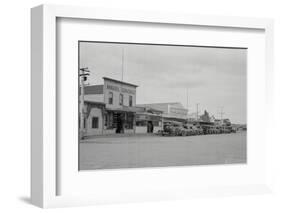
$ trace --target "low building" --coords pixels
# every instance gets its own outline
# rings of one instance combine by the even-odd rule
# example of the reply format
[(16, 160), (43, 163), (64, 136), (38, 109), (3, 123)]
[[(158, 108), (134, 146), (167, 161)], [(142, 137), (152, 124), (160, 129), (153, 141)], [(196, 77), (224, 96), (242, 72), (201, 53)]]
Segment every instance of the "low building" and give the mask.
[(95, 135), (107, 134), (126, 133), (136, 133), (136, 91), (137, 85), (105, 77), (104, 78), (104, 84), (100, 85), (84, 86), (84, 101), (86, 112), (85, 111), (84, 131), (86, 136)]
[(195, 112), (191, 113), (189, 112), (187, 117), (187, 121), (192, 123), (193, 122), (199, 121), (198, 120), (198, 114)]
[(162, 114), (163, 112), (159, 110), (154, 109), (150, 107), (140, 106), (137, 107), (136, 120), (136, 133), (156, 133), (160, 130), (162, 129), (163, 121)]
[(177, 102), (172, 102), (170, 103), (161, 103), (143, 104), (139, 104), (136, 106), (141, 107), (147, 107), (152, 109), (161, 111), (162, 112), (163, 122), (168, 121), (175, 121), (184, 122), (187, 120), (188, 110), (184, 108), (182, 104)]
[(104, 124), (105, 108), (105, 103), (86, 100), (84, 103), (85, 104), (84, 121), (83, 123), (86, 135), (99, 135), (103, 134), (104, 128), (103, 129)]

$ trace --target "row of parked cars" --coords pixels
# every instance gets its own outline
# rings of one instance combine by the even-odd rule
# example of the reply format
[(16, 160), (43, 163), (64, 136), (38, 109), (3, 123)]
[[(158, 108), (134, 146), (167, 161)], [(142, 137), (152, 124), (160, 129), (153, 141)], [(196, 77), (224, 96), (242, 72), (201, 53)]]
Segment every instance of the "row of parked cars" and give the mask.
[(221, 134), (226, 133), (237, 132), (230, 126), (227, 127), (207, 125), (193, 124), (183, 124), (179, 122), (165, 122), (164, 125), (163, 129), (158, 132), (159, 134), (165, 136), (165, 135), (170, 136), (189, 136), (194, 135), (213, 134)]

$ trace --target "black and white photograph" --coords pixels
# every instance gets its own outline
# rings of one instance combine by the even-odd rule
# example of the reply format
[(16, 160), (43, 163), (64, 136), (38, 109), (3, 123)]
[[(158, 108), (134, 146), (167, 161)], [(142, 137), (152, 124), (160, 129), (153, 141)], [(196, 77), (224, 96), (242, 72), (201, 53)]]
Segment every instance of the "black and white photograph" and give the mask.
[(247, 160), (247, 48), (239, 47), (222, 47), (164, 44), (123, 43), (88, 41), (78, 41), (78, 48), (78, 107), (79, 163), (79, 170), (115, 169), (184, 166), (246, 164)]

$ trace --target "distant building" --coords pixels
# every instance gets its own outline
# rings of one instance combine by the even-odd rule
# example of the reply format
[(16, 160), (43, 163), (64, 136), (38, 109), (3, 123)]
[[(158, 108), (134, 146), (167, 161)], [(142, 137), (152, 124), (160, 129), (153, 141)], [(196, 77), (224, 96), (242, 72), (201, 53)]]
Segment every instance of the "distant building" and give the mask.
[(187, 117), (187, 121), (190, 122), (196, 122), (197, 120), (197, 113), (195, 112), (191, 113), (189, 112)]
[(99, 85), (85, 86), (84, 91), (85, 108), (86, 108), (84, 124), (85, 134), (86, 136), (93, 135), (109, 134), (122, 133), (135, 133), (136, 129), (136, 91), (137, 85), (132, 84), (105, 77), (104, 78), (104, 85)]
[(177, 102), (173, 102), (169, 103), (159, 103), (143, 104), (139, 104), (136, 106), (141, 107), (147, 107), (164, 112), (162, 113), (163, 121), (167, 121), (170, 120), (175, 121), (179, 121), (183, 122), (187, 120), (188, 110), (185, 108), (184, 108), (182, 104)]
[(136, 121), (136, 133), (156, 133), (160, 130), (162, 129), (163, 120), (162, 113), (163, 115), (163, 111), (159, 110), (146, 106), (137, 106)]
[(208, 112), (205, 110), (203, 115), (200, 116), (200, 120), (204, 122), (211, 122), (211, 118)]

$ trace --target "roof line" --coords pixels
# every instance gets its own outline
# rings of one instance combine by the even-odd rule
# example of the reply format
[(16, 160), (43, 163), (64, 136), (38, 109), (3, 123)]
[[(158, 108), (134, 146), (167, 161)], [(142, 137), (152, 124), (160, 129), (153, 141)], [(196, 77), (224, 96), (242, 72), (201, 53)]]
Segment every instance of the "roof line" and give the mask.
[(151, 103), (141, 104), (137, 104), (137, 106), (142, 106), (149, 105), (162, 104), (182, 104), (179, 102), (161, 102), (163, 103), (160, 102), (158, 103)]
[(118, 80), (106, 77), (103, 77), (104, 80), (108, 80), (119, 83), (129, 85), (134, 87), (138, 87), (139, 86), (131, 83), (129, 83), (122, 81)]

